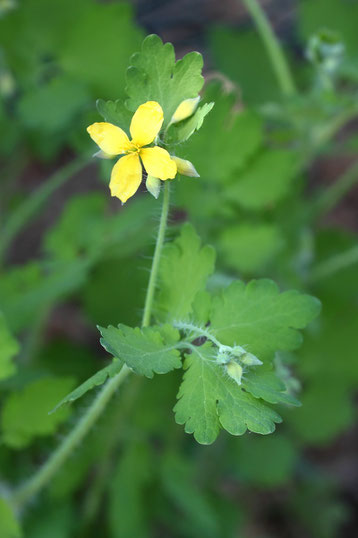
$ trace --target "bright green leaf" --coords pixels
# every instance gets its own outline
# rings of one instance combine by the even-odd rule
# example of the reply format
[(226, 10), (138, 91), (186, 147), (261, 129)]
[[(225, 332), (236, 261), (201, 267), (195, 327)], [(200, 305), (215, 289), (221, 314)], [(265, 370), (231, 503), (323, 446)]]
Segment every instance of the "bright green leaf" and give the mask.
[(112, 101), (105, 101), (102, 99), (98, 99), (96, 104), (98, 112), (99, 112), (105, 121), (119, 126), (129, 134), (129, 126), (132, 118), (132, 114), (126, 107), (122, 100)]
[(264, 434), (273, 433), (276, 424), (282, 421), (281, 417), (274, 411), (246, 392), (232, 379), (224, 372), (224, 367), (218, 364), (212, 346), (208, 343), (198, 347), (192, 348), (192, 353), (186, 357), (185, 366), (186, 371), (178, 395), (179, 399), (174, 409), (176, 420), (179, 424), (185, 424), (185, 432), (194, 434), (195, 439), (202, 444), (210, 444), (215, 441), (221, 426), (233, 435), (243, 435), (247, 429), (253, 432)]
[(107, 328), (99, 328), (102, 336), (101, 343), (106, 350), (114, 356), (124, 361), (127, 365), (137, 373), (152, 378), (154, 373), (160, 374), (164, 374), (176, 368), (181, 368), (180, 352), (175, 348), (179, 338), (179, 332), (169, 325), (165, 325), (159, 328), (154, 327), (139, 329), (141, 328), (133, 328), (120, 324), (118, 328), (111, 326)]
[(200, 238), (190, 224), (185, 224), (182, 228), (180, 236), (173, 242), (168, 244), (164, 247), (159, 272), (159, 291), (155, 309), (158, 319), (183, 319), (192, 313), (192, 307), (196, 294), (204, 290), (208, 276), (212, 274), (214, 270), (215, 253), (212, 247), (208, 246), (201, 247)]
[(286, 386), (270, 368), (262, 365), (255, 368), (251, 368), (248, 372), (243, 375), (242, 382), (243, 387), (256, 398), (260, 398), (272, 404), (282, 403), (299, 406), (300, 402), (295, 398), (286, 392)]
[(204, 79), (201, 74), (203, 63), (202, 56), (196, 52), (189, 53), (176, 63), (174, 48), (171, 43), (163, 43), (157, 35), (150, 35), (143, 42), (141, 51), (133, 55), (130, 61), (130, 66), (127, 71), (127, 84), (126, 91), (129, 97), (127, 104), (128, 108), (134, 112), (138, 106), (148, 101), (157, 101), (162, 107), (164, 114), (163, 129), (167, 126), (180, 103), (186, 99), (196, 97), (203, 86)]
[(214, 298), (212, 306), (211, 325), (211, 332), (223, 343), (229, 345), (240, 345), (255, 355), (263, 361), (273, 358), (274, 352), (280, 350), (294, 350), (301, 344), (302, 338), (298, 330), (303, 328), (318, 315), (320, 304), (318, 300), (310, 296), (292, 290), (280, 293), (278, 287), (273, 281), (263, 279), (252, 281), (246, 285), (240, 281), (236, 281), (226, 288), (219, 297)]

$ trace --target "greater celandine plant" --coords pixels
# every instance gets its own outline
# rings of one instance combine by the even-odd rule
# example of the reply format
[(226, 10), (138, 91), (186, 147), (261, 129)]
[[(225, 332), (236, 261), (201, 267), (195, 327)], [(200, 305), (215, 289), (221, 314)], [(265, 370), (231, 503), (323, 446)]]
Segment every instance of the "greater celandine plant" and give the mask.
[(294, 351), (302, 340), (300, 332), (319, 312), (320, 303), (314, 298), (296, 291), (280, 292), (274, 281), (263, 279), (249, 282), (235, 281), (218, 293), (210, 293), (207, 288), (208, 280), (215, 270), (215, 253), (212, 247), (203, 245), (190, 223), (183, 224), (179, 236), (164, 245), (169, 209), (171, 182), (178, 181), (180, 175), (192, 176), (191, 181), (201, 181), (193, 163), (185, 159), (185, 143), (198, 131), (214, 103), (200, 104), (199, 93), (203, 85), (201, 54), (192, 52), (176, 63), (173, 45), (163, 42), (153, 34), (144, 40), (141, 51), (133, 56), (127, 72), (127, 98), (126, 102), (98, 101), (98, 110), (104, 120), (88, 127), (88, 132), (100, 149), (96, 155), (105, 158), (119, 157), (112, 170), (110, 182), (111, 194), (125, 203), (138, 190), (144, 174), (148, 191), (157, 198), (162, 197), (162, 210), (144, 307), (141, 327), (131, 327), (121, 324), (100, 329), (102, 345), (112, 357), (112, 362), (89, 379), (60, 402), (56, 408), (74, 401), (95, 387), (104, 385), (78, 423), (38, 472), (9, 496), (13, 507), (19, 510), (48, 483), (105, 410), (113, 394), (130, 374), (151, 378), (156, 374), (165, 374), (175, 369), (183, 369), (183, 379), (178, 391), (178, 400), (174, 408), (175, 420), (201, 444), (213, 443), (222, 428), (233, 435), (242, 435), (247, 431), (269, 435), (282, 420), (274, 405), (300, 405), (294, 394), (289, 391), (275, 368), (274, 355), (280, 351)]

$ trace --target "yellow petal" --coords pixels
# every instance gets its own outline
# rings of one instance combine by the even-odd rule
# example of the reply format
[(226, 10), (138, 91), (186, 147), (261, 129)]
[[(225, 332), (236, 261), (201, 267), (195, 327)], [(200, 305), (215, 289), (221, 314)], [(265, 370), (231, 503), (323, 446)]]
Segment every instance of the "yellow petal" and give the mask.
[(193, 164), (188, 160), (182, 159), (178, 157), (172, 157), (177, 166), (177, 172), (180, 174), (191, 177), (200, 177)]
[(154, 101), (149, 101), (139, 106), (132, 119), (130, 127), (130, 132), (134, 143), (140, 147), (147, 145), (153, 142), (160, 130), (163, 122), (163, 111), (160, 105)]
[(198, 105), (200, 100), (200, 95), (199, 97), (183, 100), (177, 108), (173, 115), (170, 123), (176, 123), (185, 119), (191, 116), (195, 111)]
[(111, 195), (117, 197), (124, 203), (132, 196), (133, 196), (138, 189), (142, 180), (142, 168), (138, 154), (129, 154), (119, 159), (112, 170), (110, 185)]
[(156, 177), (162, 180), (170, 179), (174, 178), (177, 172), (177, 167), (176, 163), (172, 160), (169, 153), (164, 149), (157, 146), (152, 148), (145, 148), (141, 149), (140, 154), (144, 167), (149, 175)]
[(91, 124), (87, 129), (89, 135), (105, 154), (113, 156), (124, 153), (132, 147), (127, 135), (121, 128), (110, 123), (104, 122)]

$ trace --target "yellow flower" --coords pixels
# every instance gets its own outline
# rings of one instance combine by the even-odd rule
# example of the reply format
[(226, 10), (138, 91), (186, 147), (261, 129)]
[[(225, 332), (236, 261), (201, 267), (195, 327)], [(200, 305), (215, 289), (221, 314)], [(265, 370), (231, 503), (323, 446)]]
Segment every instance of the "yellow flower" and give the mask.
[(106, 156), (113, 157), (119, 155), (123, 155), (114, 166), (111, 175), (110, 185), (111, 195), (119, 198), (123, 204), (137, 191), (142, 180), (142, 163), (148, 175), (164, 180), (175, 178), (177, 171), (177, 165), (166, 150), (158, 146), (146, 147), (154, 141), (160, 131), (163, 121), (163, 111), (160, 105), (154, 101), (149, 101), (139, 106), (132, 119), (130, 127), (131, 141), (123, 130), (119, 127), (107, 122), (94, 123), (87, 128), (88, 133)]

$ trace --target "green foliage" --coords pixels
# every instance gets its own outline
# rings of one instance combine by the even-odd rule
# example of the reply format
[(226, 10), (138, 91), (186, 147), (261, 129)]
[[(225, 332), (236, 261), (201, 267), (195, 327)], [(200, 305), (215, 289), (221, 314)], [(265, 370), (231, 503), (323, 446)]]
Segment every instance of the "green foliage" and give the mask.
[(51, 412), (55, 412), (66, 403), (71, 403), (76, 400), (82, 397), (83, 395), (97, 386), (101, 385), (109, 378), (119, 373), (122, 367), (123, 363), (119, 359), (114, 359), (111, 364), (102, 369), (97, 372), (74, 390), (63, 398), (54, 408)]
[[(213, 270), (213, 250), (209, 247), (201, 247), (199, 239), (190, 225), (184, 225), (178, 238), (164, 249), (160, 267), (160, 287), (156, 307), (156, 315), (160, 318), (172, 320), (175, 327), (184, 333), (184, 342), (178, 343), (180, 333), (170, 325), (141, 329), (124, 326), (101, 328), (102, 344), (108, 352), (122, 360), (137, 373), (150, 377), (155, 373), (165, 373), (181, 366), (179, 348), (189, 347), (191, 354), (186, 353), (184, 379), (179, 391), (179, 401), (175, 407), (177, 423), (185, 424), (186, 432), (193, 433), (199, 443), (210, 444), (215, 440), (221, 426), (234, 435), (242, 435), (247, 429), (262, 434), (271, 433), (275, 428), (274, 424), (281, 421), (281, 417), (262, 402), (299, 405), (298, 401), (286, 391), (286, 387), (269, 365), (261, 366), (256, 357), (265, 362), (272, 360), (276, 351), (297, 349), (301, 342), (301, 336), (297, 329), (302, 329), (318, 314), (320, 306), (318, 300), (291, 290), (280, 294), (274, 282), (268, 280), (254, 281), (245, 286), (243, 282), (234, 282), (211, 301), (205, 290), (206, 281)], [(242, 379), (236, 380), (229, 376), (228, 364), (233, 362), (243, 369)], [(245, 366), (245, 352), (255, 353), (253, 366)], [(212, 341), (201, 345), (193, 345), (198, 337)], [(210, 330), (202, 329), (200, 323), (210, 319)], [(195, 326), (195, 316), (196, 312), (200, 316)]]
[(296, 349), (302, 343), (302, 338), (298, 330), (303, 328), (319, 314), (320, 304), (315, 298), (293, 291), (279, 292), (277, 285), (273, 281), (262, 279), (264, 280), (252, 281), (247, 285), (239, 281), (232, 284), (223, 291), (220, 296), (213, 299), (211, 321), (211, 332), (223, 343), (229, 345), (243, 345), (252, 353), (264, 361), (273, 359), (274, 352), (280, 350), (288, 351)]
[(98, 99), (96, 105), (97, 103), (97, 109), (99, 113), (103, 118), (106, 122), (112, 123), (121, 127), (122, 128), (127, 127), (128, 134), (128, 127), (130, 123), (132, 115), (130, 111), (126, 107), (122, 100), (112, 101), (105, 101), (102, 99)]
[(295, 177), (297, 170), (298, 155), (293, 151), (283, 150), (275, 150), (271, 149), (263, 152), (237, 176), (238, 176), (227, 191), (227, 195), (230, 199), (246, 209), (258, 209), (271, 206), (279, 201), (289, 192), (291, 183)]
[(13, 360), (17, 354), (19, 350), (19, 346), (17, 342), (13, 337), (9, 331), (4, 317), (0, 312), (0, 380), (5, 379), (12, 376), (16, 371), (16, 366)]
[(193, 115), (187, 119), (177, 123), (171, 124), (168, 129), (166, 135), (165, 140), (168, 145), (182, 143), (186, 141), (191, 137), (194, 132), (199, 130), (202, 126), (205, 118), (207, 116), (214, 106), (214, 102), (210, 103), (206, 103), (202, 106), (197, 108), (197, 109)]
[[(108, 253), (114, 244), (116, 246), (117, 256), (130, 254), (139, 246), (144, 245), (151, 231), (151, 226), (144, 225), (143, 219), (152, 215), (153, 207), (150, 199), (136, 201), (127, 208), (124, 214), (108, 214), (108, 203), (106, 197), (98, 192), (75, 197), (71, 199), (57, 224), (47, 234), (44, 242), (46, 250), (53, 259), (61, 261), (76, 260), (80, 257), (86, 258), (92, 263)], [(122, 249), (118, 250), (119, 243), (123, 243)]]
[(317, 0), (313, 2), (306, 1), (301, 2), (298, 6), (299, 10), (299, 26), (303, 39), (307, 40), (312, 35), (322, 28), (326, 28), (340, 33), (343, 38), (349, 54), (355, 57), (358, 44), (358, 40), (355, 22), (358, 16), (358, 7), (355, 2), (351, 2), (336, 0)]
[(163, 487), (167, 493), (169, 498), (179, 509), (183, 516), (180, 523), (182, 535), (187, 536), (205, 536), (214, 538), (218, 536), (220, 532), (220, 527), (216, 511), (213, 507), (210, 497), (206, 493), (198, 482), (197, 477), (197, 470), (188, 460), (183, 458), (180, 454), (174, 452), (170, 452), (164, 455), (161, 472), (162, 472)]
[(31, 443), (35, 437), (51, 435), (57, 430), (58, 426), (68, 418), (69, 414), (69, 410), (65, 408), (54, 414), (48, 414), (58, 402), (73, 386), (74, 380), (70, 378), (63, 378), (45, 377), (35, 381), (31, 382), (22, 390), (12, 392), (5, 401), (2, 411), (1, 417), (2, 439), (5, 444), (16, 449), (22, 449)]
[(185, 432), (194, 434), (195, 439), (201, 444), (209, 444), (215, 441), (221, 426), (233, 435), (243, 435), (247, 429), (253, 432), (264, 434), (272, 433), (275, 428), (275, 423), (281, 422), (281, 417), (274, 411), (241, 389), (235, 381), (225, 374), (223, 366), (218, 365), (215, 359), (214, 351), (210, 344), (206, 344), (197, 348), (192, 348), (192, 354), (186, 356), (184, 379), (178, 394), (179, 400), (175, 407), (176, 421), (180, 424), (185, 424)]
[(112, 326), (105, 328), (99, 328), (102, 336), (101, 343), (106, 350), (114, 356), (122, 360), (137, 373), (152, 378), (154, 373), (163, 374), (181, 366), (180, 354), (176, 348), (179, 337), (178, 331), (168, 324), (160, 327), (146, 328), (142, 329), (138, 328), (134, 329), (121, 324), (116, 328)]
[(209, 102), (214, 101), (215, 106), (207, 117), (198, 135), (192, 138), (185, 148), (185, 157), (194, 163), (203, 181), (216, 183), (229, 182), (234, 171), (240, 169), (260, 147), (263, 135), (261, 118), (253, 111), (247, 110), (238, 113), (234, 111), (235, 99), (235, 94), (226, 94), (222, 92), (221, 85), (217, 83), (212, 83), (206, 88), (204, 100)]
[(32, 262), (9, 270), (0, 283), (0, 302), (10, 328), (16, 332), (33, 323), (35, 313), (43, 312), (55, 302), (76, 290), (84, 283), (89, 267), (89, 260), (77, 259), (71, 263), (59, 262), (49, 266), (42, 266), (37, 262)]
[[(290, 24), (297, 26), (293, 51), (288, 27), (277, 26), (298, 83), (307, 89), (283, 100), (259, 32), (246, 28), (209, 28), (210, 78), (221, 81), (207, 83), (195, 114), (179, 123), (169, 124), (174, 110), (186, 97), (196, 97), (203, 83), (201, 56), (193, 52), (176, 63), (173, 47), (150, 35), (124, 75), (131, 54), (139, 48), (142, 32), (133, 21), (133, 9), (124, 2), (53, 0), (28, 0), (7, 11), (7, 4), (0, 6), (0, 142), (1, 217), (5, 236), (25, 197), (31, 201), (37, 179), (79, 153), (89, 154), (90, 143), (84, 127), (99, 118), (89, 105), (99, 97), (96, 107), (105, 120), (127, 129), (136, 106), (149, 99), (159, 100), (165, 112), (165, 123), (157, 141), (172, 153), (193, 162), (201, 178), (177, 177), (171, 184), (171, 222), (193, 221), (202, 239), (187, 222), (174, 240), (164, 244), (149, 329), (132, 328), (140, 324), (151, 258), (158, 202), (143, 193), (123, 208), (92, 183), (95, 176), (107, 183), (113, 160), (102, 160), (98, 171), (91, 166), (43, 200), (43, 215), (31, 210), (1, 261), (0, 296), (1, 466), (0, 537), (15, 538), (22, 534), (12, 514), (12, 489), (43, 469), (51, 450), (64, 442), (57, 431), (70, 412), (68, 405), (49, 415), (52, 408), (88, 395), (78, 406), (84, 416), (90, 399), (96, 400), (97, 388), (118, 373), (124, 363), (138, 374), (122, 385), (85, 441), (77, 447), (28, 510), (20, 508), (25, 538), (51, 538), (164, 535), (171, 538), (293, 534), (318, 538), (334, 538), (347, 530), (341, 528), (352, 493), (338, 471), (350, 459), (351, 435), (347, 434), (332, 448), (332, 442), (354, 424), (358, 373), (356, 357), (357, 312), (357, 258), (345, 258), (345, 252), (357, 252), (357, 236), (332, 228), (340, 218), (351, 228), (350, 199), (329, 218), (316, 218), (315, 184), (306, 180), (325, 180), (324, 189), (330, 189), (325, 173), (349, 161), (354, 144), (354, 121), (335, 141), (332, 136), (355, 112), (357, 75), (355, 8), (349, 0), (303, 0)], [(317, 62), (309, 64), (303, 59), (308, 37), (322, 26), (340, 32), (348, 54), (325, 82)], [(318, 314), (319, 303), (304, 293), (312, 293), (323, 302), (322, 315), (309, 329), (302, 348), (296, 356), (303, 328)], [(94, 325), (118, 324), (102, 330), (104, 346), (116, 359), (105, 363)], [(294, 287), (303, 292), (279, 291), (273, 280), (251, 280), (264, 276), (277, 281), (282, 291)], [(150, 8), (139, 15), (150, 27)], [(335, 486), (324, 475), (326, 470), (338, 478)], [(172, 407), (180, 384), (179, 393), (173, 421)], [(311, 164), (320, 150), (320, 167)], [(14, 368), (19, 340), (22, 350)], [(283, 416), (279, 432), (272, 433)], [(214, 269), (214, 248), (219, 254)], [(202, 447), (183, 431), (193, 434)]]
[[(355, 416), (354, 403), (355, 390), (358, 378), (358, 371), (356, 357), (356, 338), (358, 327), (355, 305), (340, 304), (326, 296), (319, 330), (309, 335), (302, 350), (299, 366), (299, 373), (305, 384), (305, 390), (302, 396), (303, 407), (291, 418), (290, 426), (306, 443), (321, 445), (330, 441), (354, 423)], [(332, 290), (334, 298), (336, 285)]]
[(201, 247), (200, 239), (191, 225), (187, 224), (182, 227), (180, 236), (173, 242), (166, 245), (163, 251), (159, 275), (159, 292), (155, 307), (157, 317), (162, 320), (184, 319), (191, 314), (196, 295), (204, 289), (208, 278), (212, 273), (214, 269), (215, 252), (211, 246)]
[(40, 89), (37, 88), (25, 94), (19, 103), (18, 113), (21, 120), (27, 128), (34, 129), (40, 129), (51, 133), (61, 131), (73, 122), (89, 101), (89, 94), (85, 86), (78, 81), (74, 81), (69, 78), (62, 77), (51, 79), (47, 85), (43, 85)]
[(157, 101), (162, 107), (164, 114), (163, 129), (168, 125), (176, 109), (183, 100), (196, 97), (203, 86), (204, 79), (201, 74), (203, 63), (201, 55), (195, 51), (190, 53), (176, 63), (174, 48), (170, 43), (163, 44), (160, 38), (155, 35), (150, 35), (143, 41), (141, 52), (134, 54), (131, 58), (127, 74), (127, 84), (126, 91), (129, 97), (126, 104), (129, 109), (134, 112), (138, 106), (147, 101)]
[[(268, 56), (260, 37), (257, 32), (253, 30), (239, 31), (227, 28), (215, 27), (211, 29), (209, 36), (212, 54), (218, 67), (228, 78), (239, 86), (242, 92), (245, 103), (260, 103), (270, 101), (277, 98), (280, 91), (274, 74), (268, 60)], [(228, 51), (235, 51), (235, 62), (232, 56)], [(257, 83), (257, 78), (258, 72), (260, 75), (260, 84)]]
[(38, 508), (36, 512), (31, 514), (25, 528), (27, 538), (46, 538), (50, 536), (53, 538), (68, 538), (75, 527), (75, 517), (74, 508), (69, 502), (56, 505), (51, 505), (49, 502), (47, 506), (43, 506), (40, 513)]
[(275, 433), (275, 435), (269, 436), (245, 436), (235, 448), (236, 465), (235, 468), (239, 479), (259, 487), (266, 486), (278, 486), (284, 484), (287, 478), (293, 472), (298, 455), (292, 442), (289, 438), (279, 433)]
[(248, 223), (238, 224), (230, 227), (228, 226), (223, 230), (219, 238), (219, 242), (225, 263), (230, 267), (246, 274), (259, 273), (267, 264), (273, 260), (282, 247), (283, 238), (281, 233), (277, 226), (271, 224), (261, 223)]
[(249, 371), (244, 377), (242, 383), (244, 389), (256, 398), (260, 398), (272, 404), (282, 403), (294, 405), (300, 405), (297, 399), (286, 392), (286, 386), (276, 374), (274, 371), (267, 367), (262, 366), (256, 370)]
[(2, 498), (0, 498), (0, 532), (2, 538), (20, 538), (23, 536), (19, 525), (8, 503)]
[(147, 444), (136, 442), (129, 445), (117, 464), (111, 483), (108, 517), (112, 538), (130, 538), (134, 536), (142, 538), (149, 536), (148, 527), (148, 520), (149, 514), (146, 508), (147, 501), (144, 488), (148, 483), (153, 471), (153, 466), (152, 455)]
[[(106, 326), (115, 321), (120, 321), (128, 325), (134, 326), (138, 324), (142, 307), (144, 302), (145, 292), (145, 287), (147, 283), (147, 275), (146, 270), (149, 266), (150, 260), (145, 259), (141, 260), (140, 267), (138, 271), (138, 259), (133, 256), (124, 257), (105, 260), (98, 263), (94, 268), (91, 274), (91, 279), (87, 282), (82, 294), (82, 302), (86, 315), (93, 324), (98, 324), (102, 326)], [(108, 286), (108, 282), (116, 282), (115, 286)], [(127, 279), (130, 273), (131, 278)]]
[(74, 259), (80, 255), (86, 254), (90, 256), (98, 250), (98, 244), (102, 242), (102, 237), (105, 232), (105, 228), (109, 223), (102, 217), (106, 208), (106, 198), (102, 195), (97, 193), (75, 197), (71, 199), (56, 226), (51, 229), (47, 234), (45, 238), (45, 246), (46, 250), (52, 258), (59, 260), (70, 260)]
[(126, 67), (130, 54), (138, 48), (142, 37), (142, 32), (132, 24), (132, 9), (128, 4), (122, 3), (99, 4), (91, 2), (81, 15), (77, 23), (69, 27), (66, 38), (60, 52), (59, 63), (65, 72), (86, 82), (94, 92), (108, 98), (116, 98), (123, 94), (123, 88), (122, 75)]

